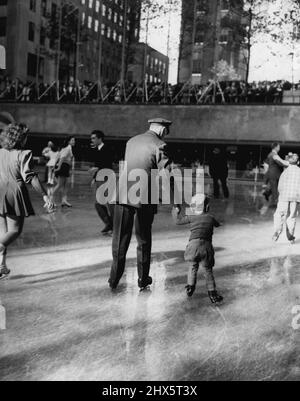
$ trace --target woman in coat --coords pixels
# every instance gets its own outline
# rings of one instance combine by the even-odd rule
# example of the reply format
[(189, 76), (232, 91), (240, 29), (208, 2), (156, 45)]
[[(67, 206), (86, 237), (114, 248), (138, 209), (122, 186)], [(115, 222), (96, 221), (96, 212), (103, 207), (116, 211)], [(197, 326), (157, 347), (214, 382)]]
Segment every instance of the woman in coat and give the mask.
[(32, 205), (26, 185), (30, 183), (37, 192), (41, 194), (48, 209), (51, 210), (53, 206), (47, 195), (46, 191), (41, 184), (37, 174), (33, 170), (33, 158), (31, 150), (24, 150), (27, 141), (28, 129), (25, 125), (10, 124), (2, 129), (0, 136), (0, 236), (0, 279), (9, 275), (10, 271), (7, 267), (6, 262), (7, 248), (19, 237), (22, 232), (25, 218), (34, 215), (34, 211)]

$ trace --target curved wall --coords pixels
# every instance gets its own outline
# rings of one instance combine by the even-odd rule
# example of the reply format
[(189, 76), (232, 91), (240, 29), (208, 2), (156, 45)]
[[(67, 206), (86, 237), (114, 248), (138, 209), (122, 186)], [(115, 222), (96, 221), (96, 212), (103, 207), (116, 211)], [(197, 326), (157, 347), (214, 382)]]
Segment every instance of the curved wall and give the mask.
[(154, 117), (161, 117), (170, 119), (174, 122), (169, 140), (173, 141), (233, 143), (245, 143), (262, 144), (277, 141), (293, 144), (300, 142), (300, 107), (284, 105), (276, 106), (269, 105), (265, 106), (252, 105), (216, 106), (192, 106), (122, 105), (92, 105), (40, 104), (6, 104), (0, 103), (0, 110), (10, 112), (16, 120), (28, 124), (33, 133), (49, 135), (66, 135), (73, 134), (81, 137), (88, 136), (93, 129), (102, 129), (107, 136), (115, 139), (120, 138), (125, 139), (139, 133), (144, 132), (147, 128), (147, 120)]

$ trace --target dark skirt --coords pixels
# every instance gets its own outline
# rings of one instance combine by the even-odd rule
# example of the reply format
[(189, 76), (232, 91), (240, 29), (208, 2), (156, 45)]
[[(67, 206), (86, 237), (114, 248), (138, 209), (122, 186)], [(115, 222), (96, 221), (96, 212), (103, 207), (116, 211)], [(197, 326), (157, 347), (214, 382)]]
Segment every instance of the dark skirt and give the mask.
[(14, 182), (4, 185), (0, 183), (0, 215), (5, 216), (5, 215), (12, 216), (23, 217), (27, 217), (35, 215), (29, 195), (27, 188), (25, 183)]
[(55, 172), (55, 176), (58, 177), (66, 177), (66, 178), (70, 177), (70, 170), (71, 166), (70, 165), (66, 163), (62, 163), (60, 169)]

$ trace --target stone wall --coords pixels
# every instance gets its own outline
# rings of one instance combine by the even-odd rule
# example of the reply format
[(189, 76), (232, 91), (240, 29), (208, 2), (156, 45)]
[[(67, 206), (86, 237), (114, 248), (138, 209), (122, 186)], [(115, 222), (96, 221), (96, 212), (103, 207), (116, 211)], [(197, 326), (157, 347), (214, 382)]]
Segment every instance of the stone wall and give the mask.
[(276, 106), (269, 105), (265, 106), (238, 105), (234, 106), (174, 106), (140, 105), (136, 106), (130, 105), (107, 105), (25, 104), (0, 104), (0, 110), (10, 112), (17, 121), (27, 123), (33, 133), (41, 135), (75, 135), (79, 137), (88, 136), (93, 129), (102, 129), (112, 139), (126, 139), (147, 129), (147, 120), (154, 117), (162, 117), (174, 121), (169, 139), (174, 141), (189, 142), (245, 144), (247, 143), (262, 144), (278, 141), (293, 144), (300, 142), (300, 107), (284, 105)]

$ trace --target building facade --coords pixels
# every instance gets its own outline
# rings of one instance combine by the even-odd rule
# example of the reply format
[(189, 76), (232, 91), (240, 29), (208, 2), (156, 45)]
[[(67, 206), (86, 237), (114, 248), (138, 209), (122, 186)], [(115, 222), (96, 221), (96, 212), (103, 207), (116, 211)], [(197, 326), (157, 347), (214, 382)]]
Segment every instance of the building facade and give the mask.
[(244, 0), (192, 0), (182, 0), (182, 18), (179, 63), (178, 78), (179, 82), (187, 82), (191, 77), (193, 81), (205, 84), (208, 80), (216, 78), (212, 69), (219, 61), (223, 60), (227, 62), (228, 66), (233, 67), (238, 76), (242, 79), (246, 79), (247, 51), (243, 41), (244, 34), (247, 23), (243, 7)]
[(149, 83), (155, 83), (168, 82), (169, 58), (165, 55), (154, 49), (148, 45), (144, 43), (139, 43), (135, 46), (134, 53), (133, 62), (129, 64), (128, 71), (128, 81), (134, 82), (138, 84), (142, 83), (144, 79)]
[[(125, 34), (125, 72), (124, 79), (127, 75), (127, 67), (133, 56), (133, 49), (139, 40), (141, 11), (140, 2), (136, 0), (80, 0), (82, 9), (81, 11), (82, 25), (87, 36), (83, 35), (81, 42), (80, 61), (80, 75), (82, 80), (96, 81), (100, 78), (102, 82), (117, 82), (121, 76), (121, 66), (123, 46), (123, 39)], [(101, 64), (100, 75), (98, 66)], [(127, 13), (125, 13), (125, 6), (127, 6)]]
[[(7, 56), (7, 67), (6, 74), (13, 79), (18, 78), (23, 81), (39, 80), (50, 83), (56, 80), (59, 64), (59, 78), (65, 81), (75, 77), (80, 80), (95, 81), (99, 79), (113, 82), (119, 79), (121, 71), (121, 62), (124, 36), (126, 37), (125, 47), (126, 63), (128, 63), (129, 48), (139, 41), (140, 13), (139, 1), (134, 0), (0, 0), (0, 44), (6, 48)], [(127, 5), (127, 11), (125, 14), (125, 5)], [(60, 53), (58, 51), (60, 42)]]

